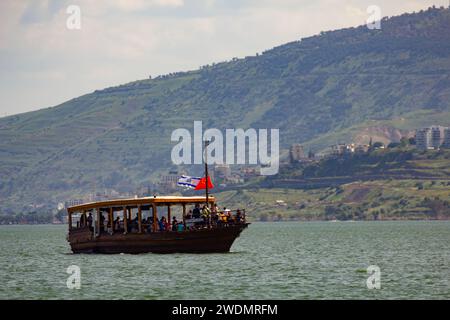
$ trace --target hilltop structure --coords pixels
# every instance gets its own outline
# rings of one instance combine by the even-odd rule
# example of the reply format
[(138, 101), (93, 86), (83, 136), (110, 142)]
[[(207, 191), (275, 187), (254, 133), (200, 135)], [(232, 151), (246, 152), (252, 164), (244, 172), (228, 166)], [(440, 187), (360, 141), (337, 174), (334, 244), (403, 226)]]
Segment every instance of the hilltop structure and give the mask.
[(331, 145), (328, 149), (327, 155), (329, 156), (333, 156), (337, 157), (345, 155), (356, 154), (361, 154), (365, 153), (369, 151), (370, 145), (365, 144), (361, 144), (349, 143), (351, 144), (343, 143), (337, 143), (339, 144)]
[(448, 128), (444, 130), (444, 137), (442, 147), (445, 148), (450, 148), (450, 128)]
[(229, 165), (227, 164), (216, 164), (213, 171), (216, 178), (222, 179), (225, 180), (230, 178), (231, 176), (231, 170)]
[(450, 136), (448, 127), (438, 126), (432, 126), (416, 130), (416, 147), (421, 150), (434, 149), (438, 149), (441, 147), (446, 147), (450, 146)]
[(294, 163), (299, 162), (306, 157), (305, 156), (304, 150), (302, 145), (298, 144), (292, 144), (289, 150), (289, 157), (290, 163)]

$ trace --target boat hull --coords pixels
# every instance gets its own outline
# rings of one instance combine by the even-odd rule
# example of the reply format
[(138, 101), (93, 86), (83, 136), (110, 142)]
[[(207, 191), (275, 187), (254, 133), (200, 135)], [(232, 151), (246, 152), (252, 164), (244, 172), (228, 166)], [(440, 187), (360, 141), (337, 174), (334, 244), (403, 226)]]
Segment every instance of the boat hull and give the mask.
[(180, 232), (160, 232), (145, 234), (130, 233), (126, 234), (118, 233), (112, 235), (108, 234), (103, 234), (97, 237), (93, 237), (92, 232), (88, 229), (70, 231), (68, 237), (73, 253), (103, 253), (107, 254), (128, 253), (136, 254), (141, 253), (220, 253), (229, 252), (234, 241), (244, 229), (248, 227), (247, 223), (220, 228), (204, 229)]

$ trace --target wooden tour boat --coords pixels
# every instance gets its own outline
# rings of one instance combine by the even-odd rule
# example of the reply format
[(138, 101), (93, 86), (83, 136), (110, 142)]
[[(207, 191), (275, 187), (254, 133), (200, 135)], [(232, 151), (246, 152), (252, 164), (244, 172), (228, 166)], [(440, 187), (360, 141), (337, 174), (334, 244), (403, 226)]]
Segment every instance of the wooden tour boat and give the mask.
[[(68, 208), (69, 227), (68, 240), (74, 253), (144, 253), (148, 252), (161, 253), (173, 253), (177, 252), (190, 253), (219, 253), (228, 252), (234, 241), (249, 224), (246, 222), (245, 211), (236, 212), (228, 222), (199, 219), (188, 219), (186, 215), (187, 205), (205, 204), (205, 197), (172, 197), (155, 196), (141, 198), (112, 200), (79, 205)], [(174, 231), (169, 226), (168, 230), (161, 231), (159, 226), (158, 209), (163, 210), (167, 213), (167, 221), (171, 222), (174, 206), (182, 209), (183, 229)], [(215, 198), (210, 196), (207, 201), (211, 205), (215, 205)], [(92, 221), (91, 227), (86, 221), (90, 214)], [(115, 220), (119, 215), (123, 221)], [(147, 216), (147, 222), (144, 220), (143, 216)], [(106, 214), (108, 218), (102, 218)]]

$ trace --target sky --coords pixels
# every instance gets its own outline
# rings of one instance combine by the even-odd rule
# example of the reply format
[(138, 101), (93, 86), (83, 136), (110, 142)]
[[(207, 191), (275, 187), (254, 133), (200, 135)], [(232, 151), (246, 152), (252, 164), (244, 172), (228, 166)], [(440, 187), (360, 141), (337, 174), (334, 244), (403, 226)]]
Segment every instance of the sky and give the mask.
[[(450, 0), (236, 0), (0, 0), (0, 117), (54, 106), (73, 98), (104, 88), (172, 72), (192, 70), (207, 64), (253, 55), (282, 44), (326, 31), (364, 24), (371, 15), (366, 9), (372, 5), (379, 6), (382, 16), (391, 16), (420, 10), (432, 6), (448, 6)], [(72, 11), (74, 5), (80, 12)]]

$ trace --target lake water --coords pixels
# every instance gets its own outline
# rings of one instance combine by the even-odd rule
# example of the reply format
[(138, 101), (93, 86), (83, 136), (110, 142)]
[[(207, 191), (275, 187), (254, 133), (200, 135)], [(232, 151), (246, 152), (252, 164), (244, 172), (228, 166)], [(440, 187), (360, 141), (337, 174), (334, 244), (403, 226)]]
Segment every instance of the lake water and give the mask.
[[(450, 221), (419, 222), (324, 222), (254, 223), (238, 237), (229, 254), (181, 254), (163, 255), (153, 254), (131, 255), (73, 255), (65, 238), (66, 226), (0, 226), (0, 299), (277, 299), (450, 299)], [(66, 282), (69, 275), (65, 272), (70, 265), (78, 265), (81, 271), (81, 286), (80, 290), (67, 288)], [(366, 270), (369, 265), (377, 265), (381, 271), (381, 289), (368, 289), (366, 283), (368, 276)]]

